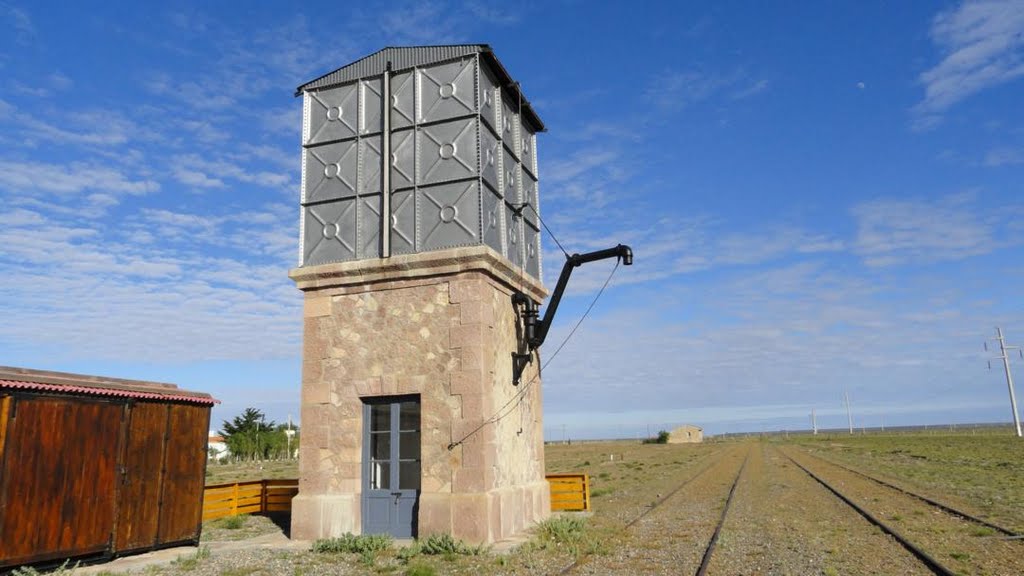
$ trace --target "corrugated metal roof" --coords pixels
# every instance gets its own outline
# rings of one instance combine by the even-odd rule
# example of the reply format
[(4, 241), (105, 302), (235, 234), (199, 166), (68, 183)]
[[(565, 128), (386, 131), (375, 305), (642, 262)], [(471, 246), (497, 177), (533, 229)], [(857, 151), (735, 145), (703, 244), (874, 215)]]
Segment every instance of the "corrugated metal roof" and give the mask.
[(183, 390), (172, 384), (108, 378), (66, 373), (6, 367), (0, 366), (0, 389), (14, 389), (100, 396), (185, 402), (209, 405), (216, 404), (220, 402), (208, 394)]
[(380, 75), (386, 70), (389, 62), (393, 71), (399, 71), (454, 59), (479, 53), (498, 77), (498, 84), (512, 93), (513, 98), (522, 99), (522, 114), (537, 132), (545, 132), (546, 128), (521, 91), (518, 83), (513, 80), (507, 71), (494, 54), (490, 46), (485, 44), (466, 44), (464, 45), (450, 45), (403, 47), (388, 47), (335, 70), (302, 85), (296, 89), (295, 96), (299, 96), (305, 91), (331, 87), (367, 77)]

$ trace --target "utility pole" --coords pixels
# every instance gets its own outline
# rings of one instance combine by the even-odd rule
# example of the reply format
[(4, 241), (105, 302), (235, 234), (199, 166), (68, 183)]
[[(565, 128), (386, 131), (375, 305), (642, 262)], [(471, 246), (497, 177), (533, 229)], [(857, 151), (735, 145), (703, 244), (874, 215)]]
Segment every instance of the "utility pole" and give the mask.
[(285, 432), (286, 437), (287, 441), (287, 458), (290, 459), (292, 458), (292, 453), (291, 446), (292, 438), (295, 433), (292, 429), (292, 416), (290, 413), (288, 416), (288, 426)]
[(852, 417), (848, 392), (844, 389), (844, 398), (846, 406), (848, 417), (848, 422), (850, 436), (854, 434), (853, 428)]
[[(1016, 349), (1020, 355), (1024, 356), (1019, 347), (1006, 345), (1004, 337), (1000, 327), (996, 327), (997, 336), (991, 340), (999, 341), (1000, 351), (1000, 358), (1003, 362), (1010, 399), (1016, 435), (1018, 437), (1022, 437), (1022, 430), (1017, 408), (1011, 370), (1009, 360), (1008, 350)], [(987, 341), (984, 346), (986, 351), (988, 350)], [(991, 364), (989, 361), (989, 367), (991, 370)]]
[(815, 411), (812, 407), (811, 416), (811, 420), (813, 432), (813, 435), (818, 435), (818, 430), (817, 428)]

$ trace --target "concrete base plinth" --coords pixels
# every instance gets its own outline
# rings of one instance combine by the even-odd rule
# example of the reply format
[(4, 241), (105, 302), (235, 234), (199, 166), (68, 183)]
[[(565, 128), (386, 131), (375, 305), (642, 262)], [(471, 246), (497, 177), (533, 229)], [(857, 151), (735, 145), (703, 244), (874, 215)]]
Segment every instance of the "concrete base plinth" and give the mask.
[(321, 538), (339, 537), (346, 533), (360, 533), (360, 503), (358, 494), (328, 495), (329, 494), (311, 495), (299, 494), (292, 500), (291, 538), (298, 540), (313, 540)]
[(504, 488), (482, 493), (456, 494), (424, 494), (420, 496), (419, 531), (421, 536), (444, 533), (473, 544), (489, 543), (508, 538), (549, 517), (550, 513), (550, 495), (548, 483), (544, 481), (508, 488)]

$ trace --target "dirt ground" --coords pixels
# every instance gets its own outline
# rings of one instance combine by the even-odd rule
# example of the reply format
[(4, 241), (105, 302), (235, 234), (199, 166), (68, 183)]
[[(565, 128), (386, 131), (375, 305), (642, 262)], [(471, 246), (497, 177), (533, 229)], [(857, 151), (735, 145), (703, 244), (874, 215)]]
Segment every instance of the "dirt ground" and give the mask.
[[(287, 531), (287, 520), (249, 517), (237, 522), (215, 521), (204, 525), (203, 547), (168, 564), (145, 567), (144, 573), (237, 576), (252, 574), (474, 574), (693, 574), (699, 565), (733, 482), (737, 487), (707, 573), (715, 575), (791, 575), (929, 574), (930, 570), (894, 539), (870, 523), (794, 464), (804, 465), (958, 574), (1024, 575), (1024, 539), (1011, 538), (947, 514), (835, 465), (841, 463), (1018, 531), (1024, 524), (1024, 482), (1019, 481), (1024, 454), (1024, 443), (1000, 435), (959, 432), (945, 435), (771, 436), (687, 445), (644, 445), (626, 441), (547, 446), (548, 472), (587, 472), (592, 480), (592, 514), (555, 518), (521, 541), (496, 548), (428, 555), (411, 542), (396, 543), (384, 550), (329, 554), (312, 552), (307, 545), (276, 545)], [(231, 470), (224, 466), (215, 477), (244, 480), (258, 468)], [(287, 476), (288, 468), (279, 465), (274, 476)]]

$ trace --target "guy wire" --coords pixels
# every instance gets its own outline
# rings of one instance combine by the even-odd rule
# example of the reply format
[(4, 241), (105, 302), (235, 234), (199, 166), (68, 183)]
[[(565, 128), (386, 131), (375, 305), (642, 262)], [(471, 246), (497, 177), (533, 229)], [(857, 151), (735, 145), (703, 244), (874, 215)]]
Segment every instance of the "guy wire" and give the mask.
[(618, 259), (615, 265), (582, 316), (577, 321), (573, 327), (549, 358), (542, 364), (540, 370), (509, 400), (490, 417), (460, 439), (451, 443), (447, 447), (449, 451), (460, 445), (473, 436), (489, 424), (495, 424), (509, 415), (525, 398), (526, 393), (538, 379), (541, 373), (556, 357), (574, 335), (582, 323), (586, 319), (609, 284), (619, 265)]

